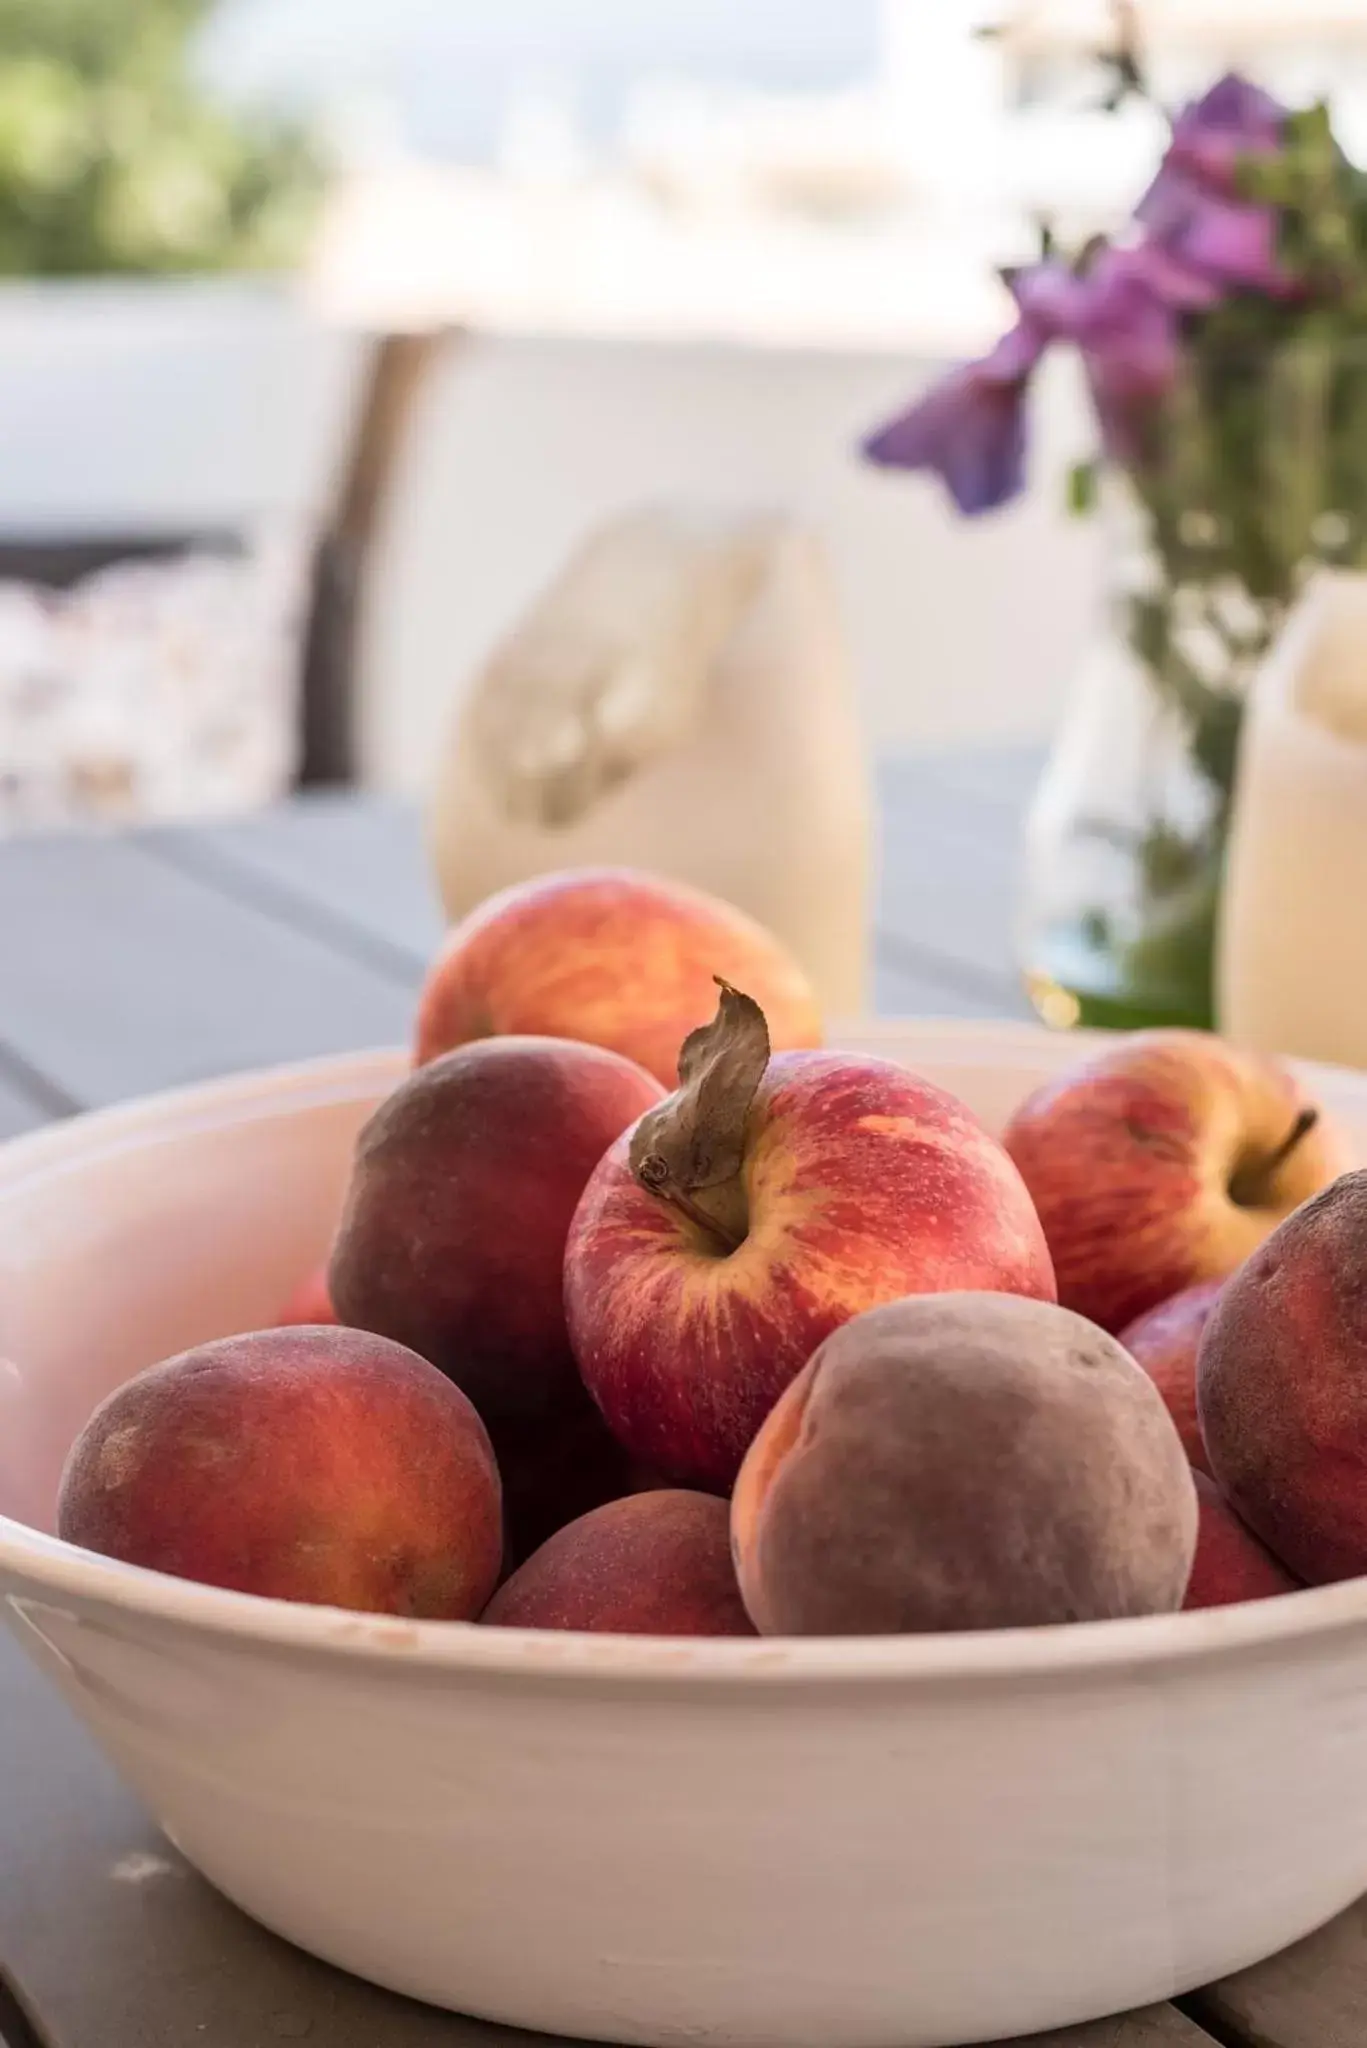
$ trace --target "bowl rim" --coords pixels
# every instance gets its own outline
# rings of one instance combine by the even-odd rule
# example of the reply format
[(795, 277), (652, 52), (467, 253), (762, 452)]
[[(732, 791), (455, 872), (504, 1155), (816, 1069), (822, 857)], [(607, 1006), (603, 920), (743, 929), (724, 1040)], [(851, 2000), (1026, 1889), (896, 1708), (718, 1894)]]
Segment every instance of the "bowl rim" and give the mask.
[[(1367, 1577), (1213, 1610), (1112, 1621), (922, 1636), (703, 1639), (486, 1628), (472, 1622), (419, 1621), (265, 1598), (207, 1586), (100, 1556), (0, 1514), (0, 1576), (12, 1580), (5, 1601), (18, 1617), (53, 1595), (260, 1646), (489, 1677), (733, 1688), (898, 1685), (912, 1688), (958, 1682), (1060, 1680), (1126, 1670), (1147, 1671), (1264, 1650), (1367, 1626)], [(406, 1050), (387, 1048), (260, 1069), (78, 1116), (0, 1146), (0, 1196), (166, 1135), (179, 1137), (251, 1116), (372, 1099), (405, 1070)], [(1021, 1021), (878, 1019), (831, 1033), (870, 1051), (916, 1043), (944, 1063), (975, 1064), (1051, 1049), (1051, 1065), (1069, 1066), (1090, 1034), (1059, 1036)], [(1340, 1098), (1357, 1097), (1367, 1121), (1367, 1075), (1307, 1062), (1292, 1062), (1311, 1083)]]

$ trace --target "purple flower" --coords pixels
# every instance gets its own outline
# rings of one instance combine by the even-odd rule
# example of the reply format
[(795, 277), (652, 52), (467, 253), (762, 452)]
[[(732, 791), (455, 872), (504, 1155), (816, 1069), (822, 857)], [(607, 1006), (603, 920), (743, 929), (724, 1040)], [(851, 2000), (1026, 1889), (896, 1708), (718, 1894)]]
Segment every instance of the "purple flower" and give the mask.
[(1025, 451), (1025, 402), (1030, 377), (1047, 346), (1062, 339), (1074, 344), (1081, 356), (1108, 455), (1124, 464), (1142, 464), (1163, 406), (1181, 374), (1186, 326), (1237, 289), (1284, 296), (1299, 288), (1278, 260), (1278, 211), (1240, 196), (1239, 169), (1246, 158), (1275, 152), (1282, 144), (1288, 112), (1261, 89), (1231, 73), (1179, 116), (1161, 169), (1137, 211), (1140, 237), (1128, 245), (1103, 247), (1079, 270), (1051, 258), (1007, 279), (1018, 309), (1018, 322), (987, 357), (955, 368), (905, 413), (875, 432), (864, 452), (876, 463), (939, 473), (960, 510), (971, 515), (1005, 504), (1022, 488)]
[(1183, 262), (1220, 284), (1259, 291), (1271, 296), (1289, 296), (1299, 290), (1299, 282), (1282, 264), (1277, 253), (1279, 221), (1273, 208), (1251, 204), (1213, 201), (1197, 206), (1174, 238), (1173, 251)]
[(1296, 289), (1296, 283), (1276, 257), (1279, 221), (1275, 209), (1240, 198), (1239, 169), (1248, 158), (1274, 154), (1282, 144), (1288, 111), (1255, 85), (1231, 73), (1178, 116), (1163, 164), (1135, 213), (1153, 243), (1178, 264), (1224, 289), (1250, 289), (1281, 297)]
[(1083, 362), (1107, 453), (1124, 463), (1140, 461), (1153, 419), (1179, 376), (1181, 361), (1180, 312), (1191, 307), (1209, 287), (1191, 279), (1186, 270), (1153, 260), (1153, 252), (1143, 245), (1133, 249), (1104, 249), (1087, 271), (1085, 312), (1073, 336)]
[(1218, 284), (1209, 276), (1183, 262), (1180, 255), (1151, 238), (1134, 244), (1110, 249), (1106, 254), (1111, 290), (1119, 292), (1124, 287), (1139, 289), (1177, 314), (1206, 311), (1218, 303), (1223, 295)]
[(1163, 213), (1166, 187), (1172, 178), (1192, 183), (1214, 196), (1237, 198), (1239, 168), (1248, 158), (1273, 154), (1281, 147), (1289, 111), (1258, 87), (1234, 74), (1227, 74), (1199, 100), (1188, 105), (1174, 120), (1170, 144), (1151, 188), (1136, 208), (1136, 218), (1146, 225), (1157, 227), (1153, 214)]
[(1024, 480), (1025, 429), (1024, 408), (1028, 379), (1044, 343), (1028, 335), (1022, 322), (984, 360), (959, 365), (933, 386), (915, 405), (873, 433), (864, 444), (864, 454), (879, 466), (931, 470), (940, 476), (960, 512), (972, 516), (1000, 507), (1019, 494)]
[(1103, 247), (1081, 274), (1043, 265), (1014, 282), (1022, 314), (1044, 327), (1051, 337), (1072, 341), (1082, 357), (1108, 452), (1130, 460), (1143, 441), (1143, 426), (1177, 379), (1181, 361), (1180, 316), (1212, 305), (1219, 297), (1218, 287), (1155, 244), (1144, 242), (1132, 247)]
[(1219, 197), (1183, 175), (1174, 173), (1150, 194), (1148, 222), (1151, 246), (1189, 273), (1217, 287), (1216, 298), (1233, 289), (1251, 290), (1278, 297), (1295, 295), (1301, 283), (1282, 263), (1278, 255), (1279, 217), (1274, 207)]
[(1214, 131), (1239, 133), (1248, 136), (1269, 135), (1280, 138), (1289, 110), (1260, 87), (1237, 73), (1225, 73), (1198, 101), (1189, 104), (1174, 126), (1180, 130), (1184, 123)]
[(1049, 259), (1010, 274), (1006, 281), (1018, 308), (1022, 327), (1048, 341), (1064, 338), (1075, 338), (1086, 317), (1090, 287), (1087, 275), (1056, 259)]
[(1097, 404), (1105, 443), (1113, 454), (1131, 457), (1142, 439), (1143, 417), (1171, 386), (1179, 366), (1177, 311), (1212, 302), (1213, 288), (1160, 253), (1106, 249), (1083, 274), (1053, 260), (1014, 273), (1007, 281), (1020, 311), (1018, 322), (985, 359), (956, 367), (913, 406), (874, 433), (864, 444), (864, 453), (880, 466), (931, 470), (941, 477), (960, 511), (971, 515), (998, 508), (1019, 494), (1024, 476), (1026, 394), (1030, 377), (1050, 342), (1070, 340), (1080, 350)]
[(1289, 110), (1259, 87), (1235, 74), (1227, 74), (1198, 101), (1188, 106), (1175, 120), (1167, 161), (1232, 196), (1237, 195), (1239, 166), (1249, 157), (1275, 154), (1282, 142)]

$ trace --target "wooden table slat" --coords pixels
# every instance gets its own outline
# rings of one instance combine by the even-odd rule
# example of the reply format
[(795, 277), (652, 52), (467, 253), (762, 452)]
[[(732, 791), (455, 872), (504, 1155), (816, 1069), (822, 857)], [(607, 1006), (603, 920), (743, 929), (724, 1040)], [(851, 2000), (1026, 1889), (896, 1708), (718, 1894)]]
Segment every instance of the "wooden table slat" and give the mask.
[(923, 763), (892, 762), (881, 773), (880, 881), (876, 922), (885, 947), (900, 948), (969, 997), (996, 1001), (1003, 1011), (1017, 1011), (1023, 1001), (1016, 961), (1016, 920), (1021, 864), (1020, 836), (1029, 785), (1023, 776), (1010, 803), (1002, 792), (992, 799), (966, 797), (942, 787)]
[(3, 1052), (0, 1052), (0, 1143), (41, 1127), (54, 1116), (66, 1113), (69, 1105), (57, 1096), (57, 1091), (44, 1087), (41, 1081), (35, 1089), (5, 1067)]
[(407, 978), (426, 967), (441, 938), (445, 923), (429, 873), (420, 815), (413, 805), (380, 794), (319, 792), (256, 815), (183, 828), (166, 828), (144, 838), (150, 850), (229, 890), (247, 883), (257, 887), (256, 902), (295, 925), (302, 919), (352, 952), (399, 971)]
[(0, 858), (0, 931), (5, 934), (5, 972), (0, 978), (0, 1042), (48, 1082), (86, 1106), (100, 1106), (139, 1094), (245, 1068), (407, 1039), (419, 972), (415, 964), (409, 985), (310, 933), (301, 931), (149, 855), (128, 839), (51, 836), (11, 843)]
[(1033, 740), (970, 748), (954, 747), (893, 756), (882, 764), (882, 777), (906, 793), (919, 788), (954, 799), (959, 806), (981, 812), (997, 808), (1010, 830), (1020, 822), (1048, 758), (1048, 750)]
[(873, 987), (875, 1012), (879, 1016), (913, 1018), (998, 1018), (1010, 1013), (1029, 1014), (1023, 993), (1018, 995), (1015, 1005), (1009, 1008), (1006, 999), (972, 985), (967, 975), (960, 981), (952, 967), (946, 971), (892, 939), (878, 945), (874, 960)]
[(1171, 2005), (1161, 2005), (1061, 2032), (1029, 2037), (1028, 2041), (1015, 2044), (1001, 2044), (1001, 2048), (1215, 2048), (1206, 2031)]
[[(445, 925), (427, 870), (420, 817), (413, 807), (383, 796), (340, 797), (329, 792), (276, 808), (256, 818), (159, 831), (141, 841), (147, 851), (316, 936), (332, 939), (385, 973), (425, 966), (439, 943)], [(932, 872), (937, 863), (913, 860), (897, 834), (882, 864), (875, 938), (875, 1005), (881, 1012), (933, 1016), (1027, 1014), (1027, 1007), (1001, 944), (998, 875), (990, 870), (984, 885), (989, 907), (952, 928), (948, 953), (938, 953), (909, 935), (924, 925), (923, 895), (944, 895)], [(1008, 771), (1018, 779), (1009, 814), (1013, 819), (1026, 794), (1020, 760), (1012, 753), (998, 773), (1001, 788), (987, 814), (994, 823), (1007, 803), (1005, 788)], [(894, 764), (881, 778), (886, 804), (900, 813), (907, 774)], [(926, 786), (917, 776), (913, 793), (920, 802)]]
[(1367, 1906), (1365, 1902), (1281, 1955), (1248, 1970), (1191, 1999), (1189, 2009), (1221, 2038), (1273, 2048), (1363, 2048), (1367, 2041)]

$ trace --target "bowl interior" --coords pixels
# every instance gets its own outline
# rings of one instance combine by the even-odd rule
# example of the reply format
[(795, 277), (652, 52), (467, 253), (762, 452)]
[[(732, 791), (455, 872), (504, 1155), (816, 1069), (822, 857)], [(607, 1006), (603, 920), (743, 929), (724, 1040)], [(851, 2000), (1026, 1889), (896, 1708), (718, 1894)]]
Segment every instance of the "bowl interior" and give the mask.
[[(81, 1119), (0, 1149), (0, 1514), (44, 1532), (52, 1530), (58, 1479), (69, 1447), (100, 1399), (146, 1365), (208, 1338), (269, 1324), (299, 1279), (324, 1255), (336, 1218), (357, 1131), (374, 1104), (403, 1073), (404, 1055), (385, 1051), (235, 1079)], [(839, 1034), (839, 1043), (899, 1060), (960, 1096), (995, 1131), (1029, 1090), (1081, 1057), (1081, 1043), (1023, 1025), (905, 1025), (862, 1026)], [(1367, 1076), (1307, 1068), (1310, 1083), (1347, 1129), (1357, 1157), (1367, 1162)]]

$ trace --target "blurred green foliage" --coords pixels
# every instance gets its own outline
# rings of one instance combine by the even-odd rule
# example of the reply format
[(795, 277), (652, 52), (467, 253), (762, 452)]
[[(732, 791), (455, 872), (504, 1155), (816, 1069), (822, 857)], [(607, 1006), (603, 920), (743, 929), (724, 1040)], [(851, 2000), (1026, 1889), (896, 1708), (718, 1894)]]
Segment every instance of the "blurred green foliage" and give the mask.
[(280, 267), (297, 255), (322, 187), (322, 165), (308, 137), (285, 123), (230, 111), (213, 102), (190, 75), (190, 41), (207, 8), (207, 0), (0, 0), (0, 275), (165, 274)]

